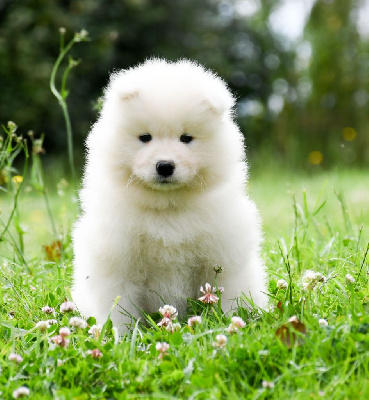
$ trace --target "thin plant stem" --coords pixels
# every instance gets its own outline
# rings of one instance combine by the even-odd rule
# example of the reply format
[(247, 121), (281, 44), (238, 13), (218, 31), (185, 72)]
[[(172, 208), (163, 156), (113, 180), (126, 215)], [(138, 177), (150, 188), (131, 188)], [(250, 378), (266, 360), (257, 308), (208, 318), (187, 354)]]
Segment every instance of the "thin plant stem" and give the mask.
[(55, 83), (56, 75), (62, 61), (66, 55), (71, 49), (75, 42), (75, 36), (65, 47), (61, 49), (60, 53), (54, 65), (51, 73), (50, 82), (50, 88), (52, 92), (57, 99), (62, 109), (65, 122), (66, 126), (68, 149), (68, 155), (71, 171), (73, 184), (76, 185), (76, 176), (74, 163), (73, 146), (73, 134), (67, 105), (65, 101), (65, 92), (63, 96), (56, 88)]
[(369, 242), (368, 242), (366, 250), (363, 258), (359, 272), (356, 278), (356, 280), (357, 282), (362, 272), (363, 267), (369, 250)]
[[(30, 269), (26, 260), (22, 252), (17, 243), (17, 242), (9, 230), (7, 233), (10, 238), (12, 242), (14, 247), (17, 251), (18, 256), (20, 259), (24, 264), (29, 272), (32, 273), (31, 269)], [(4, 227), (5, 225), (5, 224), (0, 218), (0, 222)], [(3, 240), (2, 238), (1, 240)]]
[(76, 175), (74, 163), (73, 146), (73, 136), (70, 119), (69, 114), (66, 103), (64, 101), (61, 105), (66, 125), (67, 134), (68, 150), (68, 155), (72, 176), (72, 180), (75, 187), (76, 185)]
[(61, 84), (61, 93), (63, 98), (65, 99), (67, 96), (66, 84), (68, 75), (72, 68), (79, 64), (78, 63), (78, 62), (70, 60), (70, 61), (63, 74)]
[(289, 287), (288, 285), (289, 298), (291, 306), (293, 306), (293, 295), (291, 269), (288, 254), (286, 254), (286, 258), (280, 243), (278, 240), (278, 243), (279, 249), (283, 259), (284, 263), (286, 267), (289, 279)]
[(60, 42), (60, 50), (59, 55), (53, 67), (50, 78), (50, 87), (51, 91), (57, 99), (62, 109), (66, 127), (68, 148), (68, 156), (72, 177), (73, 186), (76, 186), (76, 176), (74, 160), (73, 145), (73, 133), (68, 109), (66, 101), (67, 94), (66, 87), (66, 83), (67, 77), (71, 69), (79, 63), (72, 61), (71, 59), (65, 71), (62, 78), (61, 91), (57, 90), (55, 83), (57, 73), (62, 62), (75, 43), (86, 39), (87, 32), (83, 31), (80, 33), (76, 34), (64, 48), (64, 33), (61, 33)]
[(217, 295), (219, 300), (218, 301), (218, 311), (221, 315), (222, 312), (221, 303), (221, 294), (220, 290), (218, 286), (217, 279), (218, 272), (216, 272), (215, 277), (215, 286)]
[(336, 196), (339, 201), (341, 206), (342, 214), (343, 215), (347, 230), (351, 233), (353, 232), (352, 224), (350, 218), (346, 203), (344, 198), (343, 193), (337, 192), (335, 189), (334, 192)]
[(301, 268), (300, 270), (301, 263), (300, 254), (298, 243), (298, 215), (297, 204), (295, 195), (293, 195), (293, 205), (295, 218), (294, 231), (294, 242), (295, 252), (297, 260), (298, 271), (300, 272)]
[[(2, 241), (4, 236), (8, 230), (11, 222), (15, 214), (18, 207), (18, 199), (21, 189), (23, 185), (24, 181), (20, 182), (15, 193), (13, 207), (7, 222), (3, 230), (0, 235), (0, 242)], [(25, 156), (25, 162), (24, 166), (23, 175), (24, 177), (27, 173), (28, 167), (28, 161), (29, 155), (27, 147), (28, 146), (24, 146)]]
[(50, 204), (48, 198), (47, 190), (44, 188), (42, 192), (44, 199), (47, 211), (52, 228), (54, 236), (57, 237), (57, 231), (53, 216), (51, 210)]

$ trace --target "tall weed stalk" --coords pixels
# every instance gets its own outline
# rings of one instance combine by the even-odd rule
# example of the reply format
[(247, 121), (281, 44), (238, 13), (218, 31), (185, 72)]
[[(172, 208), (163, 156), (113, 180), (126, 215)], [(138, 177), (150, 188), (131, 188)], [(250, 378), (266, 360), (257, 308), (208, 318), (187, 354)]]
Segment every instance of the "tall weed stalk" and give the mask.
[[(16, 134), (17, 127), (14, 122), (9, 122), (7, 127), (3, 126), (5, 136), (0, 138), (0, 190), (9, 194), (12, 200), (11, 210), (6, 220), (0, 219), (2, 227), (0, 234), (0, 243), (5, 242), (7, 238), (14, 248), (19, 259), (28, 267), (24, 255), (24, 239), (23, 241), (24, 232), (21, 226), (18, 203), (19, 196), (24, 182), (24, 177), (27, 173), (28, 167), (29, 154), (26, 140)], [(19, 155), (23, 155), (25, 161), (23, 167), (22, 175), (19, 175), (13, 164)], [(13, 235), (10, 231), (11, 222), (14, 222), (18, 240)]]
[(32, 145), (32, 160), (30, 182), (33, 188), (37, 191), (41, 193), (44, 199), (45, 204), (50, 222), (54, 237), (58, 236), (57, 235), (57, 231), (53, 215), (52, 214), (46, 186), (44, 176), (44, 172), (40, 155), (44, 152), (43, 145), (44, 135), (37, 139), (34, 136), (32, 131), (30, 131), (29, 134)]
[(53, 67), (50, 78), (50, 87), (51, 91), (57, 99), (62, 110), (65, 122), (67, 136), (68, 152), (68, 156), (73, 185), (76, 186), (77, 179), (75, 169), (73, 149), (73, 134), (70, 117), (66, 100), (69, 93), (66, 87), (67, 78), (72, 68), (76, 67), (79, 63), (79, 61), (74, 59), (70, 56), (68, 60), (68, 64), (65, 69), (62, 75), (61, 82), (59, 91), (56, 87), (56, 77), (63, 61), (71, 50), (75, 43), (89, 40), (87, 31), (82, 30), (78, 33), (75, 33), (72, 39), (71, 39), (66, 46), (64, 42), (65, 36), (65, 29), (60, 27), (60, 48), (59, 55)]

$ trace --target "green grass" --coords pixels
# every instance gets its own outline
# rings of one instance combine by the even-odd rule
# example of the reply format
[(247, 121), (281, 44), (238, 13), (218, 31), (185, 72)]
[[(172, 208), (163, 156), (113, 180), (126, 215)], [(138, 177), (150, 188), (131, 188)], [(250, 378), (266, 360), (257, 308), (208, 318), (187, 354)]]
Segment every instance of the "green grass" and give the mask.
[[(341, 171), (310, 174), (295, 174), (275, 169), (252, 172), (249, 190), (259, 206), (264, 220), (265, 238), (263, 253), (269, 276), (270, 311), (261, 313), (247, 308), (237, 310), (247, 325), (231, 336), (226, 331), (232, 317), (195, 305), (204, 318), (202, 324), (194, 328), (188, 327), (185, 319), (179, 332), (171, 333), (159, 328), (152, 320), (148, 328), (140, 325), (120, 339), (108, 321), (104, 332), (100, 337), (93, 337), (88, 333), (89, 327), (77, 330), (71, 328), (70, 343), (66, 348), (54, 345), (49, 340), (64, 326), (69, 326), (69, 317), (77, 313), (65, 314), (59, 312), (60, 304), (70, 297), (72, 254), (69, 234), (73, 220), (78, 212), (77, 204), (71, 200), (73, 194), (67, 189), (64, 194), (56, 194), (57, 183), (48, 184), (51, 212), (59, 235), (55, 237), (42, 195), (24, 185), (18, 204), (17, 222), (23, 228), (25, 266), (7, 235), (0, 245), (1, 266), (0, 353), (0, 398), (10, 399), (14, 390), (21, 386), (28, 386), (32, 399), (178, 399), (332, 399), (364, 399), (369, 397), (369, 320), (368, 259), (363, 258), (369, 239), (367, 229), (369, 224), (367, 171)], [(302, 281), (305, 269), (320, 272), (327, 279), (312, 290), (303, 290)], [(62, 242), (61, 258), (47, 261), (44, 246), (58, 239)], [(44, 333), (35, 328), (36, 322), (51, 318), (59, 321)], [(166, 356), (159, 360), (155, 344), (164, 341), (171, 345)], [(214, 349), (213, 343), (217, 334), (225, 334), (229, 341), (223, 349)], [(12, 198), (5, 194), (0, 198), (3, 220)], [(295, 333), (288, 319), (295, 315), (301, 321)], [(289, 285), (288, 290), (277, 289), (278, 279), (285, 279)], [(19, 364), (8, 359), (13, 351), (24, 358)], [(54, 315), (47, 315), (40, 310), (46, 305), (56, 308)], [(93, 358), (88, 351), (98, 348), (104, 355), (100, 358)], [(346, 282), (345, 275), (350, 273), (357, 281), (352, 284)], [(328, 321), (328, 326), (319, 326), (321, 317)], [(281, 326), (287, 336), (276, 333)], [(13, 226), (11, 232), (16, 240), (17, 231)]]

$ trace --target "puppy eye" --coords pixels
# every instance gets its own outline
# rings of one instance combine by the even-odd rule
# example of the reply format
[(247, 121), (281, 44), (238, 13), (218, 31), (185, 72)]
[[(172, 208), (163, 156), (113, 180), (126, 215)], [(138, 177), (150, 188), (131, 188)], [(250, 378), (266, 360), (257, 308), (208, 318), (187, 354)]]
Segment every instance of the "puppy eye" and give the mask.
[(144, 143), (150, 142), (152, 139), (152, 138), (151, 134), (150, 134), (146, 133), (148, 134), (143, 134), (139, 136), (139, 140)]
[(193, 140), (193, 136), (192, 136), (188, 134), (182, 134), (180, 137), (180, 141), (183, 143), (189, 143)]

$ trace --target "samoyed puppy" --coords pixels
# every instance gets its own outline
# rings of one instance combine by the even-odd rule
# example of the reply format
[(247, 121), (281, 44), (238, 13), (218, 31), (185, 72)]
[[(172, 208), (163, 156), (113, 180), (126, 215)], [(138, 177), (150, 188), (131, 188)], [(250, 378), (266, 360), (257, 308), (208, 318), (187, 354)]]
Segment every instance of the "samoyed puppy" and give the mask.
[[(233, 119), (234, 98), (221, 78), (198, 64), (187, 60), (170, 62), (160, 59), (151, 59), (136, 67), (113, 73), (106, 89), (101, 114), (88, 135), (87, 144), (88, 154), (81, 194), (82, 214), (75, 226), (73, 234), (74, 252), (74, 280), (72, 295), (79, 310), (84, 317), (94, 316), (99, 323), (104, 323), (110, 312), (113, 323), (118, 326), (131, 323), (131, 317), (139, 318), (142, 311), (153, 313), (166, 303), (176, 307), (180, 315), (185, 316), (187, 297), (196, 299), (201, 296), (200, 289), (207, 281), (214, 286), (214, 265), (220, 265), (224, 271), (217, 276), (217, 285), (224, 287), (222, 306), (224, 311), (229, 311), (237, 305), (236, 299), (244, 295), (262, 308), (267, 304), (265, 267), (260, 257), (261, 227), (257, 208), (245, 193), (247, 173), (243, 137)], [(120, 299), (111, 312), (112, 306), (119, 295)]]

